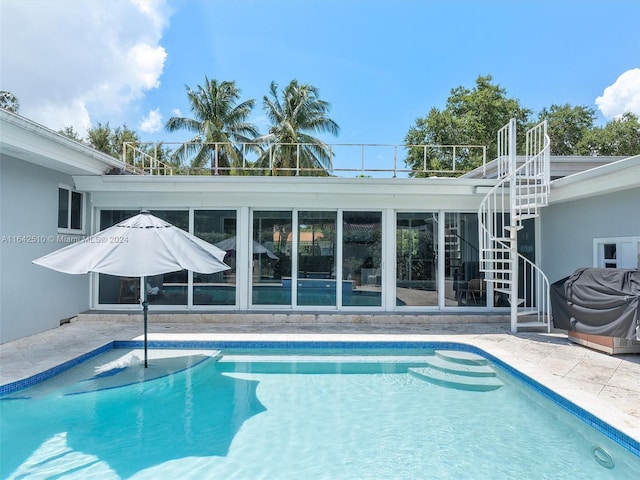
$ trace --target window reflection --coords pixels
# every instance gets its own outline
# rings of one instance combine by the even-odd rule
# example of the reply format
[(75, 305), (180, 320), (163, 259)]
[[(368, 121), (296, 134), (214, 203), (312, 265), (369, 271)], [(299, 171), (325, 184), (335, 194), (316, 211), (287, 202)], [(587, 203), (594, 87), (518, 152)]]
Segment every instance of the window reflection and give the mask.
[(224, 262), (232, 268), (228, 270), (211, 274), (193, 273), (193, 305), (236, 305), (236, 256), (237, 243), (236, 210), (195, 210), (194, 215), (194, 235), (226, 251)]
[(291, 266), (292, 244), (292, 213), (279, 211), (254, 211), (253, 216), (253, 240), (251, 248), (252, 256), (252, 304), (257, 305), (291, 305)]
[(447, 212), (445, 216), (445, 305), (474, 306), (486, 305), (486, 283), (484, 279), (484, 274), (480, 272), (479, 265), (478, 217), (476, 213), (455, 213)]
[(298, 218), (299, 229), (298, 234), (298, 260), (297, 305), (330, 306), (336, 306), (335, 252), (336, 244), (336, 212), (300, 212)]
[(438, 233), (436, 213), (397, 213), (396, 242), (396, 306), (438, 306), (437, 276), (437, 241)]
[(381, 262), (382, 246), (382, 212), (343, 212), (343, 222), (342, 301), (343, 306), (381, 306), (382, 276)]

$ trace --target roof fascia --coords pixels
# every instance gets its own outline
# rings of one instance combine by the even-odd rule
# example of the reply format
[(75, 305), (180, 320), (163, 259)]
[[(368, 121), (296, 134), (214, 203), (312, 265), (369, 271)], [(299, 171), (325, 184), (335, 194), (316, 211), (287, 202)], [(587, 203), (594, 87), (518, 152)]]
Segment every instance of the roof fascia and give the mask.
[(575, 200), (634, 188), (640, 188), (640, 155), (637, 155), (565, 177), (552, 181), (551, 186), (550, 200), (551, 204)]
[(30, 120), (8, 111), (0, 109), (0, 145), (2, 153), (25, 161), (70, 174), (86, 174), (101, 175), (114, 168), (124, 168), (122, 161), (66, 137)]

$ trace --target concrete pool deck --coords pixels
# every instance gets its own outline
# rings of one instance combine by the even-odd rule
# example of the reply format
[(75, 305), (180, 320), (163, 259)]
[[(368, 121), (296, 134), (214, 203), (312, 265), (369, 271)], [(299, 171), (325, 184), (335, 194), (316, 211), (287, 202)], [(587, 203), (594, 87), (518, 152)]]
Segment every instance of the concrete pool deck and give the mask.
[[(601, 419), (635, 440), (640, 442), (640, 354), (609, 355), (574, 344), (567, 339), (566, 332), (558, 331), (550, 334), (529, 332), (510, 333), (508, 323), (425, 324), (398, 324), (346, 323), (334, 324), (256, 323), (216, 323), (150, 322), (149, 327), (149, 340), (335, 341), (422, 341), (455, 342), (473, 345), (496, 357)], [(55, 329), (0, 345), (0, 385), (27, 378), (115, 340), (142, 340), (142, 322), (132, 321), (113, 322), (80, 320), (69, 323)]]

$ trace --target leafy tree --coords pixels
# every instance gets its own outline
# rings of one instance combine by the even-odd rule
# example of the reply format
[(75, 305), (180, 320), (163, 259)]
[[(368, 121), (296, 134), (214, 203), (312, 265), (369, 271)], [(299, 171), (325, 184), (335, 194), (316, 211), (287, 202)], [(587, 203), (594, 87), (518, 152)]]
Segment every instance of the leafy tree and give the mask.
[(87, 132), (87, 143), (95, 149), (104, 153), (114, 156), (111, 141), (111, 129), (108, 122), (105, 124), (100, 123), (95, 127), (89, 128)]
[(73, 126), (66, 126), (62, 129), (57, 132), (69, 138), (78, 142), (83, 143), (83, 139), (82, 138), (79, 134), (74, 128)]
[(301, 84), (296, 80), (292, 80), (280, 93), (276, 82), (271, 82), (269, 95), (263, 97), (264, 109), (271, 123), (269, 133), (256, 140), (267, 144), (267, 149), (258, 161), (259, 166), (271, 168), (271, 174), (276, 175), (280, 169), (282, 174), (294, 174), (294, 170), (298, 167), (306, 169), (317, 168), (326, 170), (330, 169), (331, 156), (329, 147), (324, 142), (309, 134), (327, 132), (338, 136), (340, 126), (328, 116), (331, 104), (319, 98), (319, 92), (317, 88), (307, 83)]
[(8, 91), (0, 91), (0, 108), (7, 110), (14, 113), (18, 113), (19, 107), (20, 107), (19, 102), (17, 98), (14, 94)]
[(639, 117), (631, 112), (627, 112), (620, 117), (609, 122), (603, 127), (596, 127), (587, 132), (580, 141), (577, 147), (578, 152), (583, 155), (606, 156), (632, 156), (640, 154), (640, 124)]
[[(97, 150), (117, 158), (122, 158), (123, 154), (123, 146), (125, 142), (132, 143), (135, 148), (139, 148), (140, 144), (140, 139), (136, 131), (129, 129), (125, 124), (121, 127), (111, 128), (108, 122), (106, 124), (98, 123), (96, 127), (88, 128), (86, 143), (90, 146)], [(133, 152), (128, 150), (127, 155), (128, 163), (133, 163)]]
[(538, 123), (547, 119), (547, 132), (550, 138), (552, 155), (578, 155), (578, 145), (581, 140), (588, 132), (594, 128), (595, 114), (595, 110), (589, 107), (583, 106), (572, 106), (568, 104), (558, 105), (553, 104), (549, 109), (544, 108), (540, 113), (538, 119)]
[(165, 127), (168, 131), (187, 130), (196, 134), (189, 142), (184, 144), (174, 152), (174, 158), (184, 159), (191, 158), (191, 169), (201, 169), (209, 160), (214, 165), (214, 157), (217, 149), (218, 166), (225, 169), (242, 165), (242, 149), (234, 143), (251, 142), (258, 134), (257, 128), (252, 124), (246, 121), (251, 112), (254, 105), (253, 99), (238, 103), (240, 92), (234, 81), (223, 81), (211, 80), (206, 77), (204, 86), (198, 85), (195, 90), (187, 87), (187, 93), (193, 118), (179, 117), (171, 117), (166, 123)]
[[(525, 126), (531, 111), (521, 106), (519, 99), (509, 98), (504, 88), (492, 82), (492, 76), (478, 76), (474, 89), (461, 86), (452, 89), (445, 107), (442, 111), (434, 107), (426, 117), (417, 119), (415, 125), (411, 127), (405, 137), (405, 145), (487, 145), (487, 161), (497, 157), (496, 132), (508, 123), (511, 118), (515, 118), (517, 123), (517, 145), (524, 145)], [(443, 169), (450, 170), (452, 166), (452, 157), (439, 150), (435, 149), (427, 152), (426, 169), (439, 170)], [(467, 152), (463, 150), (456, 155), (456, 169), (471, 169), (481, 165), (482, 159), (480, 154), (471, 150)], [(421, 148), (409, 148), (405, 164), (413, 170), (422, 170), (425, 165), (425, 151)], [(424, 176), (420, 173), (414, 176)]]

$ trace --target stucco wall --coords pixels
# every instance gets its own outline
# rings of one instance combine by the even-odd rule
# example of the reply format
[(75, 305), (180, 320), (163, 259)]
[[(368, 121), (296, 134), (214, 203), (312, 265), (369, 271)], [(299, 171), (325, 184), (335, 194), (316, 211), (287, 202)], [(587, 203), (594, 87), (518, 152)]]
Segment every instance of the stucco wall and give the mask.
[(541, 219), (542, 253), (541, 260), (542, 268), (552, 283), (569, 275), (579, 267), (593, 267), (593, 238), (628, 236), (640, 236), (640, 187), (619, 192), (550, 205), (542, 210)]
[[(57, 327), (62, 320), (87, 309), (89, 301), (89, 279), (87, 275), (74, 276), (60, 273), (32, 264), (32, 260), (66, 245), (70, 236), (59, 237), (57, 226), (58, 206), (58, 184), (74, 185), (71, 177), (61, 173), (9, 157), (0, 156), (0, 344), (12, 340)], [(85, 196), (85, 209), (89, 201)]]

